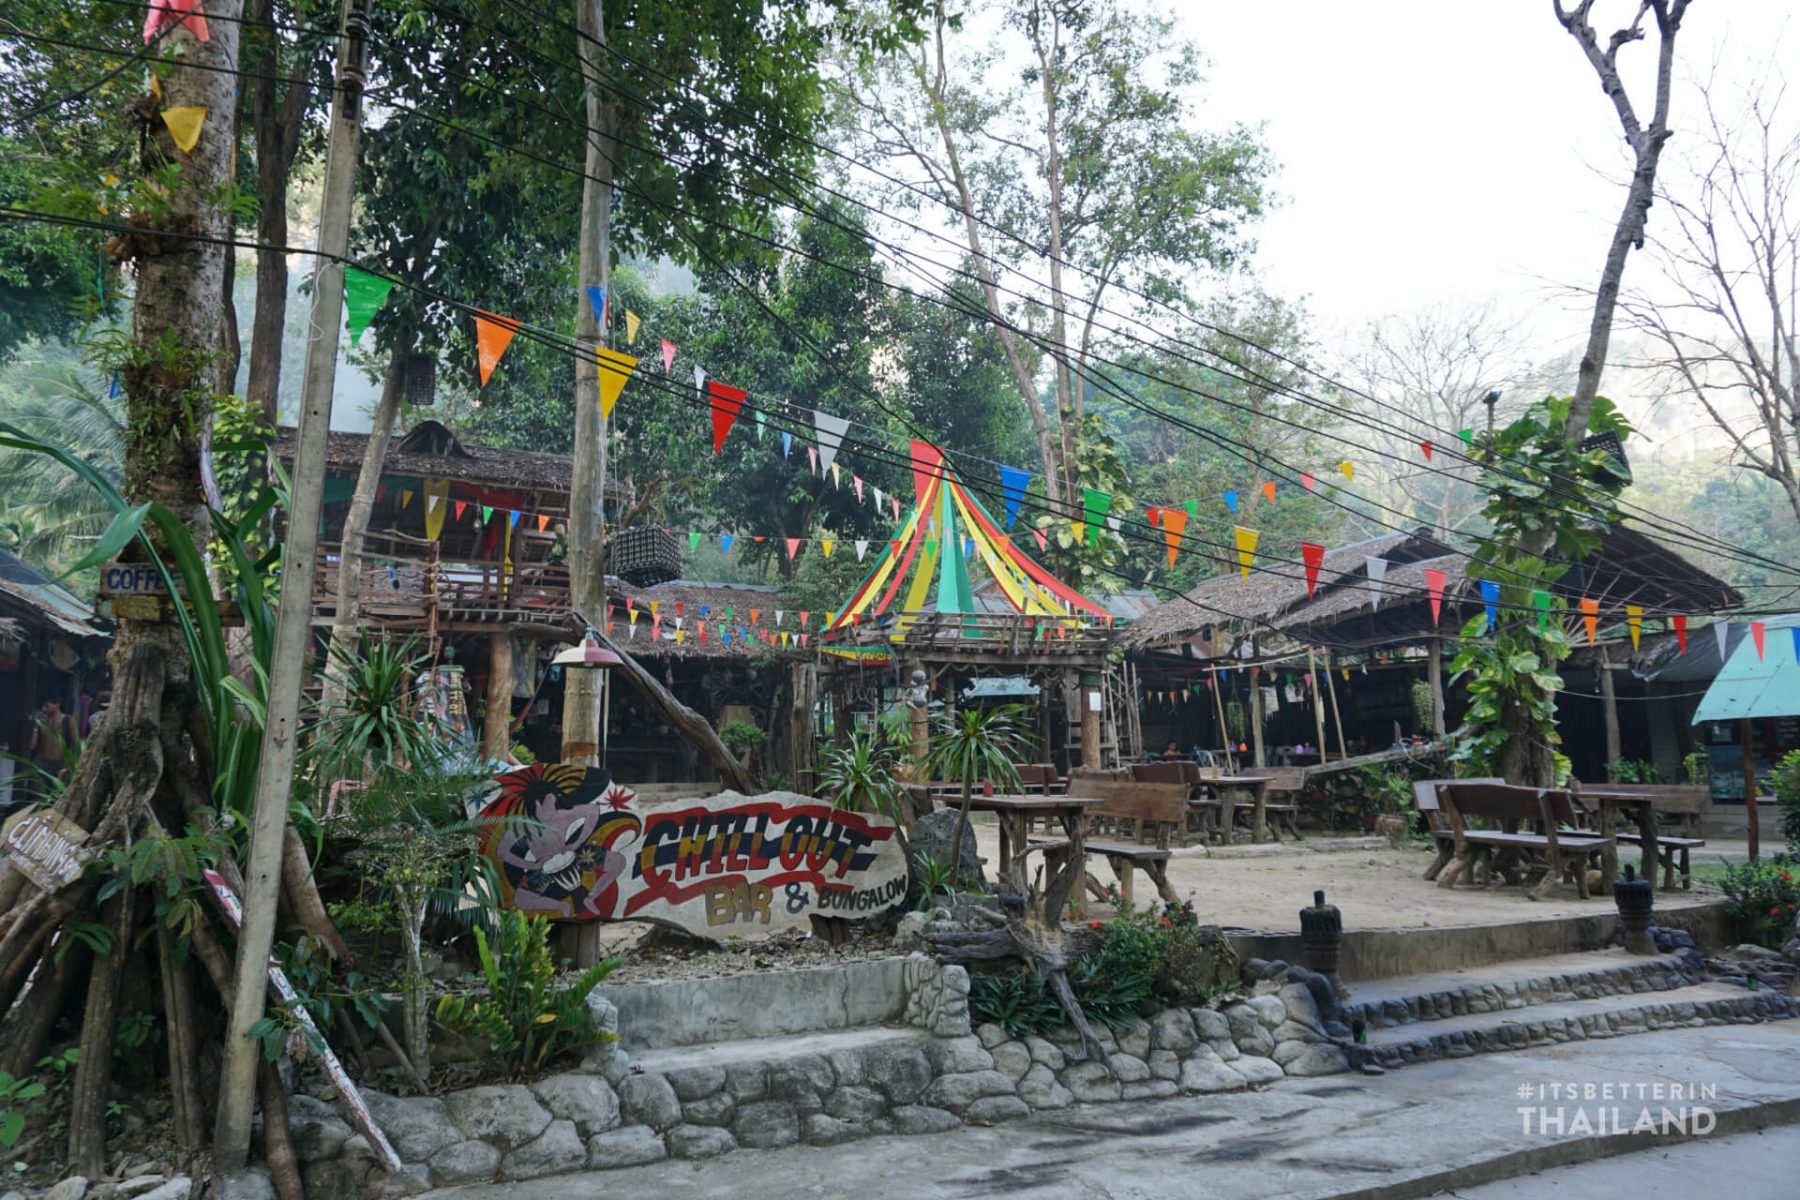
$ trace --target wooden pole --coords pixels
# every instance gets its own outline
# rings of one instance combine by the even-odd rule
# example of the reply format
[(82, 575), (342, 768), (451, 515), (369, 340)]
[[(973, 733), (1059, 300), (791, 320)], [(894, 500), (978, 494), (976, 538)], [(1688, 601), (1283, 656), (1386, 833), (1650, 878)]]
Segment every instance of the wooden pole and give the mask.
[(1084, 671), (1080, 679), (1080, 709), (1079, 713), (1082, 765), (1094, 769), (1101, 767), (1100, 753), (1101, 737), (1101, 708), (1103, 703), (1098, 674)]
[(483, 752), (488, 758), (503, 761), (510, 761), (512, 708), (513, 640), (509, 630), (499, 629), (489, 635), (489, 669), (483, 727)]
[(1759, 860), (1760, 844), (1759, 815), (1757, 802), (1758, 782), (1753, 743), (1753, 727), (1750, 719), (1741, 719), (1740, 724), (1740, 738), (1744, 779), (1747, 827), (1748, 859), (1753, 862)]
[(1310, 679), (1319, 757), (1321, 765), (1326, 761), (1326, 734), (1323, 691), (1319, 681), (1314, 649), (1309, 645), (1307, 649), (1308, 669)]
[(1258, 767), (1266, 766), (1263, 730), (1263, 693), (1261, 683), (1261, 666), (1250, 667), (1251, 702), (1250, 706), (1253, 759), (1253, 764)]
[[(275, 929), (287, 813), (293, 779), (302, 683), (312, 635), (310, 599), (303, 593), (278, 608), (243, 899), (244, 912), (234, 967), (234, 996), (225, 1037), (213, 1160), (223, 1173), (241, 1170), (249, 1154), (261, 1044), (248, 1034), (264, 1013), (269, 955)], [(300, 588), (309, 588), (316, 555), (344, 291), (343, 262), (348, 250), (354, 176), (358, 155), (369, 0), (344, 0), (341, 13), (310, 329), (314, 331), (305, 360), (283, 563)]]
[(1333, 718), (1336, 726), (1341, 758), (1349, 758), (1338, 699), (1335, 688), (1335, 671), (1333, 661), (1328, 657), (1326, 671), (1326, 681)]
[(1226, 769), (1230, 771), (1235, 769), (1235, 760), (1234, 747), (1227, 721), (1222, 696), (1222, 688), (1219, 673), (1215, 670), (1211, 677), (1211, 690), (1215, 703), (1215, 708), (1222, 744), (1225, 750), (1226, 760)]
[(1433, 705), (1433, 736), (1438, 743), (1445, 743), (1447, 739), (1446, 704), (1442, 666), (1441, 641), (1435, 634), (1428, 640), (1428, 678), (1432, 693)]
[(1598, 671), (1599, 691), (1602, 702), (1605, 752), (1607, 765), (1619, 762), (1622, 754), (1618, 710), (1614, 682), (1606, 646), (1598, 647)]

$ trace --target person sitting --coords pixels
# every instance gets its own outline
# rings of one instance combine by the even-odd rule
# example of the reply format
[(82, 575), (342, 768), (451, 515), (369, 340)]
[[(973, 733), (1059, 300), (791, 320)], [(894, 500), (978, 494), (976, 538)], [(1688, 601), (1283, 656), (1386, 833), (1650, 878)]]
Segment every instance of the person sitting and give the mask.
[(1186, 757), (1180, 749), (1177, 742), (1171, 739), (1159, 757), (1164, 761), (1176, 761)]

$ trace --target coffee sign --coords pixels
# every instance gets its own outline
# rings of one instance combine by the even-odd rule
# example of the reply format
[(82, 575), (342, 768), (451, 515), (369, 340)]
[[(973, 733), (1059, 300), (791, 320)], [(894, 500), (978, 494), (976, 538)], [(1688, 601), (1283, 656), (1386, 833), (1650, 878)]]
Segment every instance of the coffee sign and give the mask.
[(568, 920), (644, 920), (673, 925), (705, 938), (767, 933), (808, 924), (812, 916), (855, 918), (874, 915), (904, 901), (908, 871), (896, 824), (884, 818), (837, 809), (823, 801), (782, 791), (750, 797), (730, 793), (641, 810), (634, 792), (612, 781), (606, 770), (571, 764), (538, 764), (499, 776), (500, 795), (483, 810), (483, 851), (497, 866), (504, 900), (516, 909)]
[(0, 848), (6, 859), (42, 891), (53, 893), (74, 882), (80, 876), (86, 861), (82, 848), (88, 832), (52, 809), (38, 809), (13, 814), (0, 828)]

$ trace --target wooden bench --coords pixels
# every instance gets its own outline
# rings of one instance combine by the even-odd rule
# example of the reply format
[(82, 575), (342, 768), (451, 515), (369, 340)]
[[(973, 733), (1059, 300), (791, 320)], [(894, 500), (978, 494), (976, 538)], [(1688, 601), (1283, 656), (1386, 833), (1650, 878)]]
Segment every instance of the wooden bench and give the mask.
[[(1181, 901), (1167, 878), (1170, 835), (1184, 827), (1187, 815), (1187, 785), (1108, 780), (1083, 782), (1072, 794), (1099, 798), (1103, 803), (1086, 814), (1090, 831), (1103, 818), (1116, 822), (1130, 819), (1139, 829), (1153, 832), (1151, 845), (1087, 838), (1085, 845), (1087, 852), (1105, 856), (1119, 880), (1121, 893), (1127, 902), (1134, 900), (1133, 870), (1144, 870), (1163, 900), (1177, 904)], [(1066, 839), (1031, 839), (1032, 848), (1045, 848), (1066, 844)], [(1103, 897), (1104, 889), (1089, 876), (1088, 889)]]
[[(1308, 769), (1300, 767), (1277, 767), (1273, 768), (1253, 768), (1246, 770), (1243, 774), (1269, 779), (1268, 792), (1294, 796), (1304, 794)], [(1276, 802), (1270, 799), (1265, 801), (1264, 808), (1271, 830), (1279, 841), (1281, 827), (1285, 827), (1294, 840), (1302, 840), (1296, 824), (1301, 807), (1297, 802)]]
[[(1528, 895), (1538, 899), (1566, 876), (1572, 875), (1579, 898), (1589, 898), (1586, 875), (1588, 860), (1599, 856), (1614, 844), (1612, 838), (1574, 830), (1577, 811), (1568, 793), (1502, 784), (1455, 781), (1439, 789), (1439, 797), (1451, 824), (1454, 860), (1436, 882), (1440, 888), (1451, 888), (1462, 874), (1482, 874), (1490, 887), (1496, 874), (1513, 883), (1526, 883), (1519, 867), (1543, 866), (1541, 882)], [(1471, 827), (1470, 820), (1483, 819), (1498, 827), (1487, 829)], [(1537, 832), (1522, 831), (1522, 826), (1536, 824)]]
[[(1704, 784), (1667, 785), (1607, 783), (1590, 786), (1609, 793), (1644, 797), (1650, 800), (1656, 825), (1657, 859), (1663, 873), (1663, 888), (1672, 890), (1678, 877), (1684, 890), (1691, 889), (1690, 851), (1707, 845), (1701, 834), (1705, 816), (1712, 807), (1710, 787)], [(1644, 845), (1646, 830), (1619, 832), (1618, 841)], [(1680, 830), (1680, 834), (1666, 834), (1661, 831), (1666, 816), (1669, 828)]]
[(1425, 817), (1428, 829), (1436, 843), (1436, 858), (1423, 875), (1426, 882), (1435, 880), (1454, 855), (1455, 835), (1450, 819), (1440, 801), (1439, 788), (1458, 782), (1472, 784), (1505, 784), (1502, 777), (1472, 777), (1460, 780), (1443, 779), (1415, 780), (1412, 784), (1415, 807)]
[(1018, 764), (1017, 769), (1020, 782), (1020, 790), (1026, 794), (1061, 794), (1066, 792), (1068, 783), (1060, 778), (1054, 764)]

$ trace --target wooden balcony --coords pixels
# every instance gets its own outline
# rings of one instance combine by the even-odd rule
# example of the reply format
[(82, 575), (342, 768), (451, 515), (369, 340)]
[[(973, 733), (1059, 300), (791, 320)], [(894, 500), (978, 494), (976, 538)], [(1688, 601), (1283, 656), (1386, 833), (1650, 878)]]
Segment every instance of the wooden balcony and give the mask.
[[(570, 611), (569, 573), (565, 564), (547, 558), (552, 539), (537, 533), (515, 532), (513, 561), (459, 561), (443, 557), (438, 542), (385, 530), (365, 536), (358, 608), (361, 623), (382, 628), (420, 631), (428, 634), (479, 631), (520, 624), (559, 625)], [(336, 614), (341, 542), (321, 542), (313, 580), (313, 623), (328, 624)]]

